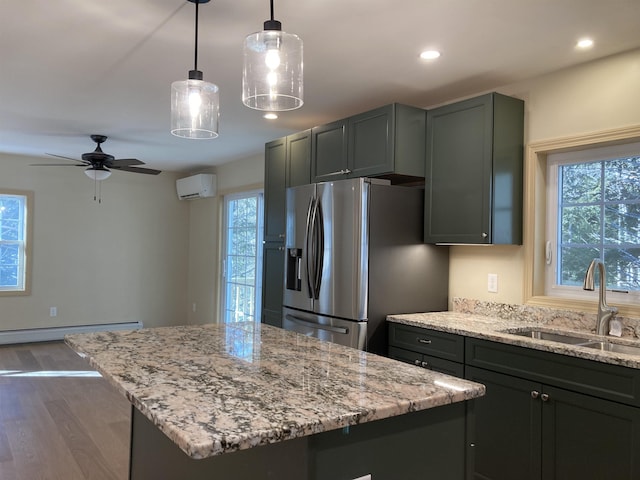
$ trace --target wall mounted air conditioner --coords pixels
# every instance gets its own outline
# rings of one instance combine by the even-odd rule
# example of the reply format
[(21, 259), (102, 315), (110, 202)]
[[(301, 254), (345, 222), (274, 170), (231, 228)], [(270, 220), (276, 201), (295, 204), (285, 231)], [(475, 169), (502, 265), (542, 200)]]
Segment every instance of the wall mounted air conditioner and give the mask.
[(216, 175), (212, 174), (197, 174), (184, 178), (178, 179), (176, 182), (177, 193), (180, 200), (184, 200), (211, 197), (215, 196), (216, 192)]

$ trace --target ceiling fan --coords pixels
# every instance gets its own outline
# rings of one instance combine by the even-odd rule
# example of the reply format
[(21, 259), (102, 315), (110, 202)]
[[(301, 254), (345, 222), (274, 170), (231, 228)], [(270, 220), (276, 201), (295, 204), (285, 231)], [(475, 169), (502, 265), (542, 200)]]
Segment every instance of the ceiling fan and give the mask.
[(111, 175), (111, 170), (116, 170), (153, 175), (161, 174), (161, 170), (137, 167), (137, 165), (144, 165), (144, 162), (134, 158), (124, 159), (116, 159), (111, 155), (103, 152), (100, 145), (107, 140), (107, 136), (94, 134), (89, 137), (97, 144), (94, 152), (83, 153), (80, 160), (64, 156), (47, 153), (47, 155), (72, 161), (77, 162), (75, 165), (67, 164), (31, 164), (34, 166), (75, 166), (86, 167), (85, 174), (94, 181), (99, 181), (104, 180)]

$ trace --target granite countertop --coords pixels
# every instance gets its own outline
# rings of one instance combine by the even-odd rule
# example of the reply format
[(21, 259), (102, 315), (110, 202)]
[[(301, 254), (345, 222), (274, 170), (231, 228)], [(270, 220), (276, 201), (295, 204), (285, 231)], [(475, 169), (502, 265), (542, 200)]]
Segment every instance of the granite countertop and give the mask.
[[(545, 351), (572, 356), (595, 361), (640, 369), (640, 355), (626, 354), (599, 350), (583, 346), (566, 344), (553, 341), (543, 340), (514, 335), (515, 332), (534, 327), (550, 332), (571, 332), (579, 336), (597, 341), (604, 338), (587, 331), (577, 328), (577, 324), (572, 325), (569, 321), (566, 325), (547, 323), (543, 320), (539, 321), (527, 321), (475, 314), (447, 311), (449, 312), (438, 312), (392, 315), (387, 317), (388, 321), (462, 335), (464, 336), (478, 338)], [(624, 345), (640, 346), (640, 342), (636, 339), (620, 338), (607, 336), (606, 340)]]
[(192, 458), (203, 458), (398, 415), (471, 399), (484, 395), (485, 389), (483, 385), (441, 374), (368, 353), (269, 326), (244, 323), (240, 324), (171, 327), (66, 336), (65, 342), (81, 355), (130, 400), (133, 405)]

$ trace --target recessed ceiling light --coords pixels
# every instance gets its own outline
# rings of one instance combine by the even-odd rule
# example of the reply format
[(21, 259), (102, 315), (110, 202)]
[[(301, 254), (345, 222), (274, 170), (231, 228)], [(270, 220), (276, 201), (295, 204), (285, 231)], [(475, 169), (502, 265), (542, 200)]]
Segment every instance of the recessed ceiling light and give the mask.
[(588, 38), (585, 38), (581, 39), (577, 42), (576, 47), (580, 49), (587, 49), (592, 47), (594, 43), (592, 39)]
[(422, 52), (421, 51), (420, 58), (421, 58), (425, 60), (431, 60), (439, 58), (441, 55), (440, 51), (434, 50), (426, 50)]
[(274, 113), (267, 113), (263, 115), (263, 118), (270, 120), (273, 120), (278, 118), (278, 115)]

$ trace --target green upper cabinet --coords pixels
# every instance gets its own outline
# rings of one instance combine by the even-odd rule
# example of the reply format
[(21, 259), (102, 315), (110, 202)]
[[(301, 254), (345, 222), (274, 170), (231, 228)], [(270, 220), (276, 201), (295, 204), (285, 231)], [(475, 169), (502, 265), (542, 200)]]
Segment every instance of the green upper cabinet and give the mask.
[(265, 147), (265, 197), (264, 242), (276, 241), (283, 242), (285, 235), (286, 188), (310, 183), (311, 149), (311, 131), (307, 130), (269, 142)]
[(347, 134), (348, 124), (348, 120), (344, 119), (328, 124), (312, 128), (312, 162), (311, 166), (312, 170), (311, 176), (313, 182), (329, 181), (341, 178), (348, 174), (348, 159), (347, 155), (348, 139)]
[(304, 185), (310, 183), (311, 166), (311, 130), (310, 129), (293, 134), (286, 137), (286, 145), (287, 155), (286, 162), (287, 166), (286, 187)]
[(425, 243), (500, 244), (522, 244), (522, 206), (524, 101), (495, 93), (481, 96), (427, 111), (425, 191)]
[(413, 177), (424, 177), (425, 133), (426, 112), (422, 109), (400, 104), (392, 104), (312, 129), (312, 182), (328, 181), (341, 178), (368, 177), (391, 175)]

